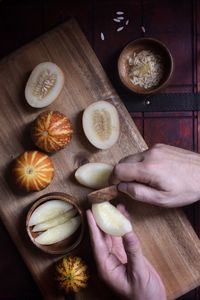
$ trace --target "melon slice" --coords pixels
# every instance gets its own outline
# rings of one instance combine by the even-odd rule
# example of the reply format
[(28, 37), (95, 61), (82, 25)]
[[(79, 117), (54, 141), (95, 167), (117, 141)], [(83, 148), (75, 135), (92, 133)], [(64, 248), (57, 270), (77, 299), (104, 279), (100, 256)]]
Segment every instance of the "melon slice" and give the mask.
[(34, 226), (32, 230), (33, 232), (37, 232), (46, 230), (53, 227), (60, 225), (66, 222), (76, 215), (77, 213), (77, 209), (73, 208), (71, 209), (65, 213), (61, 214), (56, 217), (45, 222), (40, 223)]
[(42, 245), (48, 245), (56, 243), (65, 239), (72, 235), (78, 228), (81, 223), (81, 219), (80, 216), (77, 216), (62, 224), (51, 228), (45, 231), (36, 237), (35, 240), (38, 243)]
[(82, 121), (84, 133), (92, 145), (99, 149), (107, 149), (113, 146), (117, 141), (120, 133), (119, 118), (118, 113), (115, 106), (106, 101), (98, 101), (88, 106), (84, 111)]
[(75, 177), (78, 182), (83, 185), (90, 188), (94, 189), (98, 189), (106, 187), (109, 185), (108, 181), (113, 169), (113, 166), (109, 164), (103, 163), (87, 163), (78, 168), (75, 173)]
[(129, 220), (114, 206), (108, 202), (102, 202), (104, 203), (93, 204), (92, 207), (92, 212), (96, 222), (100, 229), (106, 233), (115, 236), (122, 236), (127, 233), (131, 231), (132, 231), (132, 226)]
[(49, 105), (57, 98), (61, 91), (64, 85), (64, 75), (61, 69), (55, 64), (51, 62), (44, 62), (37, 65), (33, 70), (27, 82), (25, 89), (25, 97), (29, 105), (36, 108), (40, 108), (45, 107)]
[(60, 200), (50, 200), (38, 206), (33, 212), (30, 218), (29, 223), (28, 225), (31, 226), (44, 222), (57, 217), (68, 211), (74, 207), (70, 204), (64, 201)]

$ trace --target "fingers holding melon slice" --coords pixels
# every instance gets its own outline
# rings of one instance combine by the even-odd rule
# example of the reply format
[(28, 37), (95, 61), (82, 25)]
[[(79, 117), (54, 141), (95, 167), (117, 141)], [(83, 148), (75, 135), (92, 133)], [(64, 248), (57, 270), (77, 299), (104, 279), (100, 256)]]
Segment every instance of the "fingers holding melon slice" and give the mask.
[(45, 107), (49, 105), (57, 98), (61, 91), (64, 85), (64, 75), (61, 69), (55, 64), (51, 62), (45, 62), (37, 65), (33, 70), (27, 82), (25, 89), (25, 97), (29, 105), (36, 108), (40, 108)]
[(84, 132), (90, 143), (94, 145), (97, 149), (107, 149), (114, 145), (118, 139), (120, 130), (118, 113), (115, 106), (106, 101), (100, 101), (93, 103), (86, 108), (83, 114), (82, 123)]

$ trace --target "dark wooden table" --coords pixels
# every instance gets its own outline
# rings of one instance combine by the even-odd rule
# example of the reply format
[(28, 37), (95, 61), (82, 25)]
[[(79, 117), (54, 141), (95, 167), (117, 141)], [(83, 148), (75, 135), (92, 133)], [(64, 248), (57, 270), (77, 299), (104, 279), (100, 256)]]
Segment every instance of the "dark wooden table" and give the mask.
[[(86, 1), (68, 0), (43, 0), (39, 1), (35, 0), (0, 0), (0, 58), (4, 56), (71, 17), (76, 18), (117, 91), (121, 95), (126, 95), (127, 91), (120, 84), (117, 76), (116, 67), (117, 59), (121, 50), (129, 41), (143, 36), (154, 37), (164, 42), (169, 48), (174, 58), (175, 68), (173, 76), (169, 86), (164, 92), (168, 93), (177, 92), (200, 92), (200, 1), (196, 0), (191, 1), (185, 0), (180, 1), (170, 0), (161, 1), (157, 0), (90, 0)], [(149, 146), (159, 142), (165, 143), (200, 152), (200, 141), (199, 137), (200, 123), (200, 115), (199, 111), (153, 112), (146, 112), (136, 113), (130, 111), (141, 133)], [(13, 300), (42, 299), (41, 295), (3, 225), (0, 222), (0, 300), (6, 299)], [(198, 203), (184, 209), (196, 232), (200, 235), (200, 211)], [(200, 299), (200, 296), (197, 289), (179, 299)], [(123, 11), (125, 19), (119, 24), (113, 21), (117, 11)], [(124, 25), (124, 29), (118, 33), (115, 29)], [(101, 32), (105, 35), (105, 40), (101, 40)], [(123, 25), (127, 19), (129, 24)]]

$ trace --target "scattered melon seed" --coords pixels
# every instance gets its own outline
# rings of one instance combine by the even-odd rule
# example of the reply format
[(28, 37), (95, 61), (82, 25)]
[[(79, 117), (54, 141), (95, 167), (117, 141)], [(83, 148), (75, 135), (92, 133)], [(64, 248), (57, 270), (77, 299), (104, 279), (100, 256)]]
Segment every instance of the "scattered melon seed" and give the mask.
[(129, 19), (127, 19), (125, 23), (125, 25), (128, 25), (129, 23)]
[(104, 41), (105, 39), (104, 33), (102, 31), (101, 33), (101, 40)]
[(141, 26), (142, 31), (143, 31), (145, 34), (146, 30), (144, 26)]
[(124, 28), (124, 26), (117, 28), (117, 32), (119, 32), (123, 30)]
[(114, 18), (113, 21), (116, 22), (120, 22), (120, 20), (116, 18)]

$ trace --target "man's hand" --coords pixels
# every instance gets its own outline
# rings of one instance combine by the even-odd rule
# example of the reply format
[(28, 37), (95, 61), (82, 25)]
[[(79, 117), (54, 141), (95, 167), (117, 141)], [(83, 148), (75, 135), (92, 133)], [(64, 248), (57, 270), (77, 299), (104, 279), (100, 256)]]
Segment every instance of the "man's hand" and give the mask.
[[(158, 274), (148, 260), (143, 256), (139, 241), (134, 232), (127, 233), (123, 238), (119, 237), (114, 237), (103, 233), (97, 226), (91, 211), (87, 210), (87, 216), (91, 241), (98, 269), (101, 276), (107, 284), (123, 297), (123, 299), (138, 300), (166, 300), (165, 288)], [(122, 213), (124, 213), (127, 217), (124, 207), (120, 205), (118, 207)]]
[(200, 200), (200, 155), (192, 152), (171, 146), (159, 144), (146, 151), (132, 155), (121, 160), (115, 167), (111, 176), (111, 183), (118, 184), (119, 191), (124, 192), (134, 199), (140, 201), (165, 207), (177, 207), (186, 205), (194, 202)]

